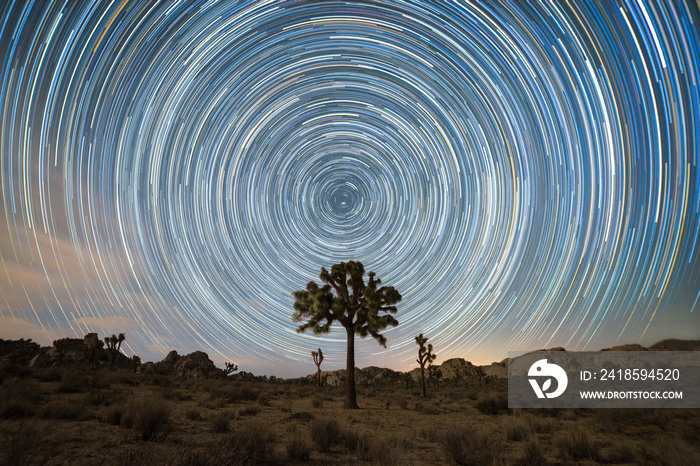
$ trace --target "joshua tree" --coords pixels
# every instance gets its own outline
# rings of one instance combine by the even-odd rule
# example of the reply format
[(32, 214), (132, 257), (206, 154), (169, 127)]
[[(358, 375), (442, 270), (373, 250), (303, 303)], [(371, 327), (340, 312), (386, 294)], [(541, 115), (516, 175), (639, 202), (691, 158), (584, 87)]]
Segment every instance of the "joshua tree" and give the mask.
[(314, 281), (309, 282), (305, 290), (293, 292), (295, 298), (293, 319), (296, 323), (307, 317), (308, 322), (298, 327), (297, 332), (302, 333), (309, 328), (316, 335), (330, 332), (332, 324), (337, 321), (345, 328), (347, 335), (346, 380), (346, 397), (343, 408), (350, 409), (357, 409), (355, 381), (354, 341), (356, 333), (363, 338), (370, 334), (381, 346), (386, 347), (386, 338), (378, 332), (390, 326), (396, 326), (399, 322), (392, 316), (398, 311), (394, 304), (401, 302), (402, 297), (394, 287), (378, 287), (381, 283), (380, 279), (375, 278), (375, 273), (370, 272), (368, 283), (364, 283), (364, 267), (360, 262), (350, 261), (333, 265), (330, 272), (322, 268), (319, 278), (325, 285), (321, 287)]
[(426, 385), (425, 376), (424, 371), (426, 363), (432, 363), (436, 358), (436, 354), (432, 354), (432, 344), (428, 344), (427, 349), (425, 345), (429, 338), (423, 336), (422, 332), (419, 336), (415, 337), (416, 344), (420, 345), (419, 346), (419, 350), (417, 362), (420, 364), (421, 372), (422, 388), (423, 396), (427, 398)]
[(320, 388), (321, 384), (321, 371), (320, 366), (324, 358), (321, 348), (318, 348), (318, 351), (311, 351), (311, 354), (315, 364), (317, 367), (317, 371), (318, 385)]
[(225, 368), (224, 372), (226, 376), (227, 376), (238, 370), (238, 366), (234, 363), (225, 362)]
[(56, 349), (58, 353), (58, 360), (59, 366), (62, 366), (62, 361), (65, 354), (65, 352), (69, 344), (69, 339), (67, 338), (64, 338), (53, 341), (53, 344)]
[(110, 369), (113, 369), (114, 364), (116, 357), (116, 355), (120, 352), (120, 348), (123, 341), (125, 341), (125, 333), (121, 333), (117, 336), (113, 334), (111, 337), (105, 337), (104, 340), (105, 344), (106, 344), (111, 356), (111, 360)]
[(138, 356), (134, 354), (130, 360), (133, 368), (134, 373), (136, 373), (138, 368), (139, 368), (142, 363), (141, 358)]

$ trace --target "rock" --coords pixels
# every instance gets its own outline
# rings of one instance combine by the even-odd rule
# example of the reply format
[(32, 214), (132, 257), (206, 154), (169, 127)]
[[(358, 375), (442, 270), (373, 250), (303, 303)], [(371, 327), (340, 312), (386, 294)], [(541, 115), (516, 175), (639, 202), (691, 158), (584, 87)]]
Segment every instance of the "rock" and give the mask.
[(648, 349), (638, 344), (628, 344), (624, 345), (616, 346), (609, 348), (603, 349), (600, 351), (648, 351)]
[[(214, 364), (209, 358), (207, 354), (201, 351), (197, 351), (181, 357), (177, 352), (173, 350), (161, 361), (153, 364), (154, 372), (162, 374), (173, 375), (184, 378), (197, 378), (205, 376), (200, 368), (201, 366), (214, 366)], [(221, 369), (215, 368), (210, 372), (209, 377), (215, 377), (224, 373)], [(152, 370), (149, 365), (144, 371), (148, 372)]]
[(51, 363), (51, 358), (45, 353), (40, 353), (33, 357), (30, 361), (28, 365), (30, 367), (50, 367)]

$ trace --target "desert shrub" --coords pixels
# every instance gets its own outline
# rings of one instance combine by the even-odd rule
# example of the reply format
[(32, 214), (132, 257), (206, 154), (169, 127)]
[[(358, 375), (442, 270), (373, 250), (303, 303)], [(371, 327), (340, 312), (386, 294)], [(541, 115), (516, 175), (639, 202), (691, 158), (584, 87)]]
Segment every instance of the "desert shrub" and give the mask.
[(310, 428), (311, 432), (311, 437), (320, 452), (327, 452), (338, 438), (340, 433), (340, 427), (338, 423), (335, 419), (321, 419), (312, 421)]
[(89, 378), (76, 371), (71, 370), (63, 373), (61, 381), (57, 391), (61, 393), (81, 393), (87, 390), (90, 386)]
[(50, 369), (37, 371), (34, 375), (36, 379), (42, 382), (59, 382), (62, 378), (62, 373), (60, 369), (56, 368), (52, 368)]
[(695, 466), (700, 464), (700, 452), (696, 445), (690, 446), (678, 439), (666, 437), (658, 437), (646, 447), (643, 448), (645, 455), (652, 461), (646, 461), (651, 464), (658, 464), (662, 466)]
[(400, 398), (397, 402), (398, 406), (402, 409), (407, 409), (408, 407), (408, 399), (406, 398)]
[(186, 410), (185, 414), (185, 418), (192, 421), (199, 421), (203, 420), (201, 413), (198, 409), (194, 408), (190, 408)]
[(269, 406), (270, 404), (271, 399), (271, 395), (265, 392), (258, 395), (258, 400), (257, 398), (258, 403), (262, 406)]
[(228, 432), (230, 428), (230, 424), (231, 414), (228, 412), (220, 412), (211, 418), (210, 425), (211, 431), (215, 433), (223, 433)]
[(436, 428), (430, 427), (432, 428), (422, 428), (420, 431), (420, 437), (431, 442), (439, 442), (440, 438), (438, 431)]
[(124, 400), (125, 395), (122, 391), (116, 390), (107, 390), (99, 388), (92, 388), (87, 392), (86, 399), (87, 403), (94, 406), (111, 406), (111, 405)]
[(372, 455), (373, 451), (371, 441), (368, 435), (364, 435), (359, 437), (356, 447), (356, 453), (358, 458), (362, 461), (372, 461), (373, 457)]
[(373, 463), (385, 466), (391, 466), (403, 464), (403, 459), (404, 453), (402, 449), (391, 446), (378, 447), (375, 445), (370, 450), (370, 459)]
[(259, 406), (251, 405), (240, 410), (238, 414), (241, 416), (255, 416), (257, 415), (261, 412), (261, 408)]
[(287, 404), (283, 405), (278, 407), (281, 412), (286, 413), (291, 413), (292, 409), (290, 408), (292, 407)]
[(668, 410), (662, 409), (599, 409), (594, 412), (595, 416), (601, 429), (608, 432), (617, 432), (621, 433), (627, 430), (631, 426), (655, 426), (662, 430), (666, 430), (671, 420), (671, 416)]
[(322, 407), (323, 403), (323, 399), (319, 397), (314, 397), (312, 400), (312, 406), (317, 409)]
[(535, 437), (526, 443), (524, 449), (524, 453), (521, 462), (522, 466), (538, 466), (542, 465), (546, 463), (546, 457)]
[[(108, 407), (102, 412), (101, 420), (107, 424), (116, 425), (120, 425), (125, 413), (129, 407), (124, 403), (118, 403), (120, 404), (115, 404)], [(132, 427), (130, 425), (124, 427)]]
[(35, 411), (35, 407), (31, 402), (13, 397), (0, 401), (0, 419), (17, 419), (30, 417), (34, 415)]
[(341, 433), (341, 439), (343, 444), (347, 451), (355, 451), (357, 448), (361, 436), (354, 431), (350, 430), (346, 430)]
[(441, 435), (440, 442), (444, 451), (450, 459), (460, 465), (490, 465), (496, 460), (496, 452), (500, 450), (489, 438), (487, 434), (465, 426), (455, 426)]
[(555, 444), (559, 451), (561, 457), (566, 460), (578, 460), (589, 459), (595, 461), (600, 461), (600, 446), (590, 439), (590, 435), (586, 431), (579, 427), (575, 427), (561, 435), (555, 439)]
[(639, 463), (635, 446), (629, 439), (623, 439), (625, 440), (615, 442), (614, 445), (610, 451), (605, 457), (605, 462), (616, 464)]
[(228, 392), (227, 401), (230, 403), (238, 403), (244, 401), (256, 401), (258, 396), (258, 392), (254, 390), (251, 386), (245, 384), (240, 386), (232, 387)]
[(275, 439), (273, 434), (264, 426), (260, 423), (256, 422), (246, 422), (242, 428), (231, 433), (226, 446), (240, 464), (257, 464), (274, 462), (275, 458), (274, 451)]
[(521, 441), (529, 439), (532, 435), (534, 431), (532, 418), (528, 416), (521, 416), (519, 417), (509, 418), (505, 419), (504, 424), (506, 432), (506, 438), (511, 441)]
[(164, 439), (168, 432), (170, 417), (170, 408), (165, 401), (158, 399), (145, 400), (137, 406), (136, 412), (134, 417), (133, 426), (142, 440), (150, 440), (159, 441)]
[(81, 418), (85, 410), (79, 404), (69, 400), (56, 400), (42, 406), (37, 414), (42, 418), (60, 420), (76, 420)]
[(497, 396), (485, 398), (477, 402), (475, 406), (477, 410), (484, 414), (491, 415), (496, 415), (504, 413), (508, 411), (508, 402), (507, 398), (503, 395), (499, 395)]
[(0, 450), (0, 464), (10, 466), (40, 464), (45, 464), (49, 461), (50, 457), (46, 457), (46, 454), (40, 451), (41, 437), (35, 424), (22, 421), (17, 425), (9, 427), (0, 428), (0, 443), (3, 447)]
[(311, 453), (312, 448), (308, 441), (300, 438), (294, 438), (286, 444), (287, 459), (294, 461), (307, 461), (310, 459)]

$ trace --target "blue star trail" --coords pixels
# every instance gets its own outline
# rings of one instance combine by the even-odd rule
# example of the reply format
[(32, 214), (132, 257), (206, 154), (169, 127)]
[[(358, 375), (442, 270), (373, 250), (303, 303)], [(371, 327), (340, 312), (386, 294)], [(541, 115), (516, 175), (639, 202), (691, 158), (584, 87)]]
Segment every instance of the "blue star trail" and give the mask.
[(405, 2), (401, 1), (173, 2), (5, 2), (1, 4), (0, 29), (2, 123), (0, 129), (1, 225), (0, 336), (32, 337), (45, 342), (60, 336), (126, 332), (125, 351), (158, 360), (170, 349), (208, 351), (216, 361), (235, 360), (243, 370), (286, 375), (312, 372), (309, 352), (321, 345), (330, 365), (342, 366), (346, 337), (339, 331), (320, 338), (295, 333), (291, 293), (318, 279), (319, 269), (346, 260), (358, 260), (404, 296), (386, 351), (371, 341), (357, 342), (357, 364), (408, 368), (415, 357), (414, 335), (427, 334), (442, 359), (457, 356), (484, 362), (505, 357), (507, 351), (558, 345), (573, 349), (592, 349), (664, 336), (697, 337), (700, 287), (700, 91), (700, 14), (696, 2)]

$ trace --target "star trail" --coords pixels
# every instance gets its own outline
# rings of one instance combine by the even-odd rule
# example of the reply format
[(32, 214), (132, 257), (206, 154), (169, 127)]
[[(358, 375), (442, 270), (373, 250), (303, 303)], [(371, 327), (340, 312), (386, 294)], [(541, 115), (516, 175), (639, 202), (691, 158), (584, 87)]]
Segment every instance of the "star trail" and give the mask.
[(158, 361), (171, 349), (208, 352), (215, 361), (235, 360), (244, 371), (282, 375), (312, 373), (310, 350), (322, 346), (329, 369), (341, 368), (346, 353), (343, 329), (320, 338), (295, 333), (291, 293), (318, 279), (320, 269), (345, 260), (358, 260), (404, 296), (396, 316), (401, 325), (387, 331), (387, 350), (370, 340), (356, 342), (358, 364), (408, 369), (415, 358), (414, 335), (428, 335), (440, 356), (488, 362), (505, 357), (507, 351), (557, 346), (594, 350), (610, 344), (645, 342), (657, 337), (698, 337), (700, 282), (700, 91), (700, 15), (697, 2), (416, 2), (412, 1), (106, 2), (5, 2), (0, 6), (1, 196), (0, 337), (31, 337), (46, 344), (56, 337), (126, 332), (125, 352)]

